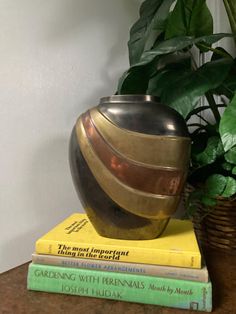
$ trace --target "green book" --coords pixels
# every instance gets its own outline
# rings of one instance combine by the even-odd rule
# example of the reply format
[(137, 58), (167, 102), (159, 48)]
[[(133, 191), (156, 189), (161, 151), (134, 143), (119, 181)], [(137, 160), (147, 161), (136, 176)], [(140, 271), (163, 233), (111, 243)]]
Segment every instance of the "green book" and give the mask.
[(211, 312), (212, 308), (212, 287), (211, 282), (199, 282), (150, 276), (108, 272), (75, 268), (36, 264), (30, 263), (28, 271), (27, 289), (31, 290), (85, 296), (141, 303), (165, 306), (178, 308)]

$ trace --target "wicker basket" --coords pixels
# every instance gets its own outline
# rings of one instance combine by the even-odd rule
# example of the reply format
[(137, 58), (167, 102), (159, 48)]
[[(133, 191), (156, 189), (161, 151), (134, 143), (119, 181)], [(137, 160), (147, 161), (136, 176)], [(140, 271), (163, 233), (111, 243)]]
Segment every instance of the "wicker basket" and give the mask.
[[(213, 208), (207, 207), (199, 203), (197, 205), (197, 209), (193, 217), (193, 222), (195, 231), (200, 242), (209, 246), (224, 249), (236, 250), (236, 198), (232, 199), (222, 198), (219, 197), (216, 204)], [(194, 187), (187, 185), (184, 192), (184, 201), (188, 197), (189, 193), (193, 191)]]

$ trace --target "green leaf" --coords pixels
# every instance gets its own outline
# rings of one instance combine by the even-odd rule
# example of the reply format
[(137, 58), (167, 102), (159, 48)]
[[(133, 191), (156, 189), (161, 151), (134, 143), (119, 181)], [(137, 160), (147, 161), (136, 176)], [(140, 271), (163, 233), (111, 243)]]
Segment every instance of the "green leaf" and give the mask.
[(223, 58), (230, 58), (234, 59), (233, 58), (223, 47), (215, 47), (217, 48), (212, 48), (213, 53), (211, 59), (212, 61)]
[(141, 59), (139, 60), (141, 61), (134, 65), (135, 66), (141, 66), (151, 62), (157, 57), (168, 54), (177, 52), (178, 51), (182, 51), (183, 49), (188, 47), (194, 44), (196, 40), (192, 37), (188, 36), (181, 36), (183, 37), (178, 37), (166, 40), (160, 43), (159, 43), (152, 49), (143, 53)]
[[(160, 7), (163, 7), (165, 1), (161, 0), (147, 0), (142, 3), (140, 10), (140, 17), (138, 21), (131, 27), (130, 34), (130, 39), (128, 43), (129, 51), (129, 57), (131, 65), (138, 62), (141, 56), (144, 51), (147, 42), (149, 42), (149, 50), (155, 42), (158, 35), (158, 28), (162, 29), (163, 25), (162, 24), (164, 18), (161, 18), (156, 21), (157, 16), (156, 16), (159, 11)], [(174, 1), (167, 1), (171, 3)]]
[(216, 197), (222, 194), (225, 188), (227, 183), (227, 179), (223, 175), (217, 174), (213, 174), (215, 175), (212, 175), (206, 180), (205, 185), (206, 191), (206, 195), (209, 197)]
[(226, 177), (227, 181), (226, 186), (222, 194), (220, 195), (223, 197), (229, 197), (233, 196), (236, 192), (236, 180), (234, 178), (230, 177)]
[(226, 152), (224, 156), (225, 156), (225, 160), (230, 163), (233, 164), (235, 164), (236, 166), (236, 147), (232, 147), (228, 152)]
[(193, 132), (193, 134), (191, 134), (192, 143), (191, 148), (192, 159), (196, 159), (196, 157), (199, 153), (203, 152), (207, 145), (208, 139), (209, 139), (209, 135), (205, 132), (201, 132), (196, 134), (196, 133)]
[(206, 63), (201, 67), (195, 71), (190, 72), (179, 80), (178, 84), (176, 84), (176, 81), (172, 82), (170, 80), (168, 88), (162, 94), (161, 98), (162, 102), (167, 104), (171, 107), (178, 111), (185, 119), (197, 104), (201, 96), (202, 96), (208, 91), (215, 88), (221, 84), (224, 80), (228, 73), (232, 64), (232, 59), (226, 58), (222, 59)]
[(228, 105), (223, 114), (220, 122), (219, 129), (220, 134), (223, 145), (225, 151), (227, 151), (236, 145), (236, 94), (235, 94), (229, 105)]
[(236, 92), (236, 77), (235, 73), (231, 73), (233, 74), (229, 74), (225, 81), (223, 82), (222, 86), (224, 89), (222, 93), (223, 94), (224, 94), (229, 98), (231, 99), (234, 95)]
[[(143, 86), (148, 86), (148, 82), (151, 77), (153, 73), (151, 70), (160, 58), (161, 56), (180, 51), (190, 46), (199, 42), (204, 42), (208, 44), (212, 44), (225, 37), (233, 36), (230, 34), (221, 33), (219, 34), (215, 34), (208, 36), (204, 36), (197, 38), (192, 37), (188, 36), (178, 37), (166, 40), (158, 44), (152, 49), (143, 53), (140, 61), (132, 65), (122, 76), (119, 81), (118, 90), (117, 94), (122, 94), (129, 93), (129, 91), (134, 91), (135, 89), (136, 80), (140, 81), (141, 80), (135, 77), (140, 74), (142, 78), (142, 70), (135, 70), (138, 68), (143, 68), (147, 74), (143, 77), (144, 83), (143, 81)], [(125, 86), (125, 88), (122, 87)]]
[(222, 164), (222, 168), (227, 171), (231, 171), (233, 167), (233, 165), (231, 163), (227, 162), (223, 162)]
[(213, 163), (219, 156), (223, 155), (224, 152), (223, 147), (221, 141), (219, 137), (213, 136), (215, 137), (210, 137), (208, 140), (206, 148), (200, 153), (192, 157), (198, 162), (198, 164), (201, 166), (207, 165)]
[(141, 66), (146, 64), (152, 61), (158, 56), (159, 56), (180, 51), (193, 45), (202, 42), (200, 43), (205, 43), (206, 45), (210, 45), (226, 37), (232, 37), (232, 34), (224, 33), (217, 33), (219, 34), (214, 34), (195, 38), (192, 36), (180, 36), (169, 39), (155, 45), (153, 49), (144, 52), (141, 58), (140, 62), (137, 63), (133, 66)]
[(236, 180), (233, 178), (228, 176), (228, 177), (218, 174), (214, 174), (209, 177), (206, 181), (205, 185), (206, 189), (206, 196), (209, 197), (213, 198), (219, 196), (225, 197), (229, 197), (233, 196), (236, 192)]
[(209, 206), (211, 207), (215, 206), (217, 202), (215, 198), (212, 198), (206, 195), (203, 195), (201, 199), (201, 201), (205, 206)]
[(199, 202), (201, 199), (203, 195), (203, 191), (200, 189), (195, 189), (194, 191), (190, 192), (186, 200), (185, 204), (187, 215), (188, 217), (192, 217), (195, 213), (198, 208), (199, 204)]
[(178, 36), (191, 36), (198, 37), (206, 35), (209, 35), (213, 33), (213, 21), (212, 16), (206, 4), (205, 0), (178, 0), (168, 20), (165, 36), (167, 39)]
[(156, 96), (163, 97), (167, 91), (168, 90), (169, 91), (170, 84), (174, 85), (178, 82), (183, 79), (186, 74), (187, 73), (183, 70), (165, 70), (158, 73), (154, 77), (150, 79), (148, 87), (148, 94)]
[(201, 43), (207, 46), (210, 46), (215, 43), (224, 38), (230, 37), (234, 37), (234, 35), (230, 33), (215, 33), (217, 34), (207, 35), (209, 36), (204, 36), (197, 38), (196, 37), (195, 44)]
[(232, 173), (234, 175), (236, 175), (236, 165), (234, 168), (233, 166)]
[[(222, 84), (213, 92), (219, 95), (224, 95), (231, 100), (236, 92), (236, 60), (235, 58), (231, 68), (231, 69), (228, 75), (224, 81), (223, 80)], [(217, 49), (218, 51), (218, 48)]]
[(178, 82), (190, 71), (191, 67), (191, 60), (188, 56), (188, 58), (183, 58), (179, 56), (177, 60), (175, 59), (173, 63), (171, 63), (167, 64), (164, 68), (160, 69), (155, 76), (150, 79), (147, 93), (156, 96), (161, 96), (163, 92), (170, 88), (169, 87), (170, 82), (175, 83), (173, 82)]
[(146, 91), (148, 87), (149, 77), (149, 67), (145, 66), (147, 67), (139, 67), (135, 68), (131, 71), (126, 71), (119, 80), (118, 87), (118, 93), (121, 94), (146, 94)]

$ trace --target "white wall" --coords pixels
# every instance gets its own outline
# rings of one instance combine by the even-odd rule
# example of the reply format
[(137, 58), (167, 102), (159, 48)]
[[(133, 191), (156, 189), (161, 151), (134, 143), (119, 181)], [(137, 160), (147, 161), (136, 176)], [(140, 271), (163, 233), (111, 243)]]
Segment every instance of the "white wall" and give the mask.
[(137, 17), (139, 0), (54, 0), (0, 0), (0, 273), (29, 260), (34, 249), (34, 243), (37, 238), (71, 213), (82, 210), (73, 186), (68, 163), (68, 143), (71, 130), (78, 115), (87, 108), (97, 104), (99, 97), (114, 94), (118, 78), (128, 64), (126, 43), (128, 39), (128, 29)]

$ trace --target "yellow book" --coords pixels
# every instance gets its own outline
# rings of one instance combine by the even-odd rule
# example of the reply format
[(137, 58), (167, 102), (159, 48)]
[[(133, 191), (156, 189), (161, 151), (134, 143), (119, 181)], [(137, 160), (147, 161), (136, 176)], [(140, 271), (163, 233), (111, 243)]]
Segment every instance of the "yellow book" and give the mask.
[(77, 213), (72, 215), (36, 241), (36, 253), (41, 254), (45, 254), (74, 257), (79, 258), (97, 259), (115, 261), (152, 264), (197, 268), (201, 268), (201, 255), (193, 228), (192, 222), (184, 220), (171, 219), (163, 234), (158, 238), (150, 240), (122, 240), (107, 238), (98, 235), (88, 218), (86, 214)]

